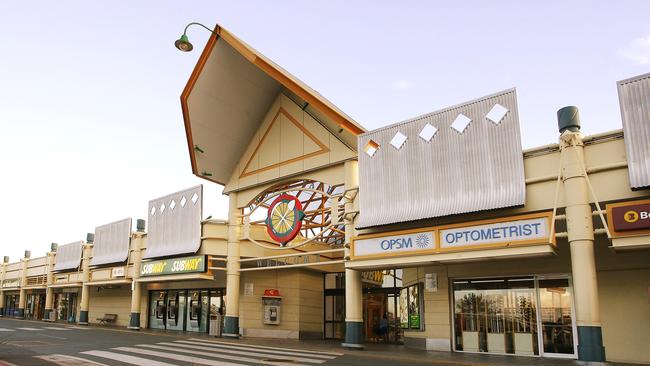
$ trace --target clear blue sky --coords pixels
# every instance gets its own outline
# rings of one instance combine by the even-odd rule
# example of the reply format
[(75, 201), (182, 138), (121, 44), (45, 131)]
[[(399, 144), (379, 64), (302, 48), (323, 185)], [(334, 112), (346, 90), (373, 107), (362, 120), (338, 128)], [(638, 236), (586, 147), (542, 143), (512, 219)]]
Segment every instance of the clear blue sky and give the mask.
[[(510, 87), (517, 86), (524, 148), (556, 142), (557, 136), (555, 111), (564, 105), (578, 105), (586, 134), (621, 128), (615, 81), (650, 71), (650, 1), (229, 1), (4, 1), (0, 15), (0, 209), (0, 255), (10, 255), (15, 262), (27, 248), (37, 256), (45, 254), (50, 242), (65, 243), (83, 239), (95, 227), (124, 217), (145, 218), (148, 200), (203, 182), (191, 175), (179, 101), (180, 94), (209, 34), (196, 27), (188, 33), (198, 50), (186, 55), (172, 47), (187, 22), (220, 23), (335, 103), (369, 130)], [(226, 202), (218, 186), (205, 181), (205, 216), (226, 217)]]

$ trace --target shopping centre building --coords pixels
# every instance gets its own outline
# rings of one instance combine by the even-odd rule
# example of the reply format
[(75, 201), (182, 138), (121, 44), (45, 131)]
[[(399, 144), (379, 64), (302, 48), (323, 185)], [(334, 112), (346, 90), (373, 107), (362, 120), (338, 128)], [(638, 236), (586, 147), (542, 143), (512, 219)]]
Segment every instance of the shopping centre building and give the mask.
[(516, 90), (509, 89), (369, 132), (320, 95), (221, 27), (216, 27), (180, 97), (192, 172), (213, 184), (223, 185), (230, 202), (227, 221), (203, 220), (201, 185), (149, 201), (146, 221), (137, 219), (135, 231), (130, 218), (97, 227), (85, 240), (53, 247), (46, 257), (30, 258), (29, 251), (21, 261), (0, 265), (0, 312), (6, 316), (83, 324), (105, 322), (132, 329), (148, 328), (217, 334), (226, 337), (256, 337), (339, 340), (344, 347), (363, 348), (366, 343), (397, 343), (426, 350), (572, 358), (583, 360), (650, 363), (650, 175), (650, 73), (617, 82), (623, 129), (583, 137), (577, 108), (571, 106), (548, 112), (548, 128), (558, 129), (558, 140), (537, 148), (522, 150)]

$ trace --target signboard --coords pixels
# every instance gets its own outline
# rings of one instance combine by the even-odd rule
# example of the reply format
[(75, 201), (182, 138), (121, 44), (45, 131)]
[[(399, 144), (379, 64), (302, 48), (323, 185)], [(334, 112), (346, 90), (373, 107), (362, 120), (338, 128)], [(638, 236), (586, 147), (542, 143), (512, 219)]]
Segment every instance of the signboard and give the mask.
[(20, 285), (20, 279), (5, 279), (2, 283), (2, 288), (6, 288), (19, 287)]
[(608, 223), (614, 234), (618, 236), (633, 235), (642, 233), (646, 233), (650, 234), (650, 200), (642, 200), (638, 201), (631, 201), (606, 205), (607, 211)]
[(480, 246), (535, 242), (541, 242), (548, 239), (549, 235), (549, 221), (548, 217), (539, 217), (521, 220), (494, 222), (481, 225), (467, 226), (457, 226), (440, 230), (440, 247), (443, 249), (451, 249)]
[(120, 277), (124, 277), (125, 275), (125, 267), (114, 267), (113, 269), (112, 267), (111, 276), (113, 278)]
[(377, 271), (371, 271), (361, 272), (361, 279), (363, 283), (367, 283), (377, 285), (382, 285), (384, 281), (384, 274), (383, 270), (379, 270)]
[(438, 284), (437, 273), (426, 273), (425, 276), (425, 290), (428, 292), (437, 292), (438, 290)]
[(358, 257), (368, 257), (410, 255), (420, 253), (433, 253), (436, 247), (435, 234), (435, 230), (429, 230), (431, 231), (414, 232), (399, 234), (388, 236), (369, 236), (355, 239), (353, 243), (353, 256)]
[(192, 257), (174, 258), (145, 262), (142, 263), (140, 273), (141, 276), (149, 276), (175, 274), (190, 273), (199, 273), (206, 272), (206, 256), (190, 256)]
[(254, 296), (254, 284), (252, 283), (245, 283), (244, 292), (245, 296)]

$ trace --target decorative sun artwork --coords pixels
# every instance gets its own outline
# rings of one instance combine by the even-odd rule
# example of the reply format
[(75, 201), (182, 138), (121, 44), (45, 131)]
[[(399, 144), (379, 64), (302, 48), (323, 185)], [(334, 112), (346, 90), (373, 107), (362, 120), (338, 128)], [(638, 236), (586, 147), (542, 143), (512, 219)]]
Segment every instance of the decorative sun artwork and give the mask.
[(284, 246), (298, 235), (302, 226), (302, 221), (305, 215), (302, 209), (302, 205), (300, 201), (297, 197), (287, 194), (282, 194), (276, 198), (268, 208), (268, 215), (266, 221), (267, 231), (271, 238)]

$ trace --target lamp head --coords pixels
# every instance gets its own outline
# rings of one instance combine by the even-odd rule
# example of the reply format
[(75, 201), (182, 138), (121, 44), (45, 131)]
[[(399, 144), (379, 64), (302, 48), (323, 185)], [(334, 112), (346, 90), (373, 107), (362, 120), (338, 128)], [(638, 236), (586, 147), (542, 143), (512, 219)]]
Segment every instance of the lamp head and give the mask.
[(179, 39), (175, 41), (175, 47), (181, 51), (184, 52), (188, 52), (192, 51), (193, 47), (192, 43), (189, 40), (186, 34), (183, 34)]

